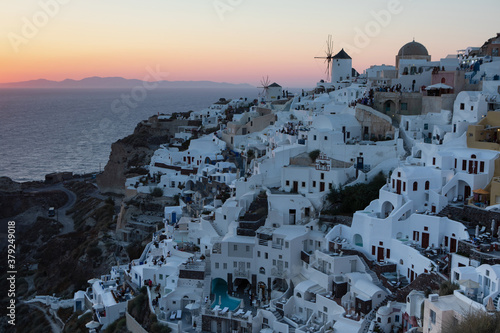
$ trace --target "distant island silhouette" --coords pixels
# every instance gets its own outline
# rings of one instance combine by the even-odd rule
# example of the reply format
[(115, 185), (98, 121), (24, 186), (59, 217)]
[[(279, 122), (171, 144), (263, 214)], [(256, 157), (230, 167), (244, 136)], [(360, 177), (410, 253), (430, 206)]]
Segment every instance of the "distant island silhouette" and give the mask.
[[(108, 89), (119, 88), (133, 88), (145, 84), (151, 87), (152, 83), (136, 79), (127, 79), (120, 77), (90, 77), (79, 80), (67, 79), (61, 81), (56, 81), (41, 79), (18, 82), (0, 83), (0, 88), (57, 88), (61, 89), (66, 88), (89, 88), (104, 88)], [(248, 84), (236, 84), (223, 82), (203, 81), (172, 81), (163, 80), (154, 82), (158, 85), (154, 89), (163, 88), (256, 88)]]

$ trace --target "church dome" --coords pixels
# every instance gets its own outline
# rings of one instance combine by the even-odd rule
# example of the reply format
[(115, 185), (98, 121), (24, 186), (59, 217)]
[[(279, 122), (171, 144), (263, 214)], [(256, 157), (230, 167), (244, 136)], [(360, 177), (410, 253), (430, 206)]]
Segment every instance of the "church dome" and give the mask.
[(425, 46), (420, 43), (413, 41), (406, 44), (402, 47), (401, 48), (398, 53), (398, 56), (427, 56), (429, 55), (427, 50)]

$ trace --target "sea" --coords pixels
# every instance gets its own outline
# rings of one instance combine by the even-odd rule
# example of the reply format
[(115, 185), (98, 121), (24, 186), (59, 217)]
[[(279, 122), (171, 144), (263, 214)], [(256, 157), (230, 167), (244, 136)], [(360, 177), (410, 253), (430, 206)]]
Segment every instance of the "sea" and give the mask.
[(146, 91), (146, 95), (132, 95), (133, 91), (127, 89), (0, 89), (0, 176), (6, 176), (16, 181), (22, 182), (36, 180), (44, 180), (46, 174), (54, 172), (70, 171), (76, 174), (96, 173), (103, 170), (108, 160), (112, 143), (132, 133), (137, 124), (153, 115), (200, 110), (223, 98), (230, 99), (244, 97), (251, 99), (257, 98), (259, 90), (255, 88), (170, 88)]

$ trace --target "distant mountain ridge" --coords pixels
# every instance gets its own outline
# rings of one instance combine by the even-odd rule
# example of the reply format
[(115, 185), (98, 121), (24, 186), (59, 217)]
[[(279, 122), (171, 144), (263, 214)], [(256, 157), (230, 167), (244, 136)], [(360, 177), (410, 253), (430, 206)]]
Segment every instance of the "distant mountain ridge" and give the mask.
[[(62, 81), (53, 81), (45, 79), (40, 79), (27, 81), (6, 83), (0, 83), (0, 88), (110, 88), (132, 88), (143, 85), (144, 81), (136, 79), (127, 79), (120, 77), (89, 77), (80, 80), (66, 79)], [(154, 88), (256, 88), (248, 84), (235, 84), (223, 82), (203, 81), (169, 81), (164, 80), (156, 82), (158, 86)], [(146, 82), (146, 86), (152, 86), (152, 82)]]

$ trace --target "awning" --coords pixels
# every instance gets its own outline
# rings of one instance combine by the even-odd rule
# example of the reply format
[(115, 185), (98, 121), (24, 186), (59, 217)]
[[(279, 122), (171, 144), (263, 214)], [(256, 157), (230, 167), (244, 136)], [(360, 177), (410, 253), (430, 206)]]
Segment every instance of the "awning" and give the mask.
[(489, 192), (482, 189), (476, 189), (478, 190), (473, 190), (473, 193), (482, 194), (487, 195), (485, 194), (489, 194)]

